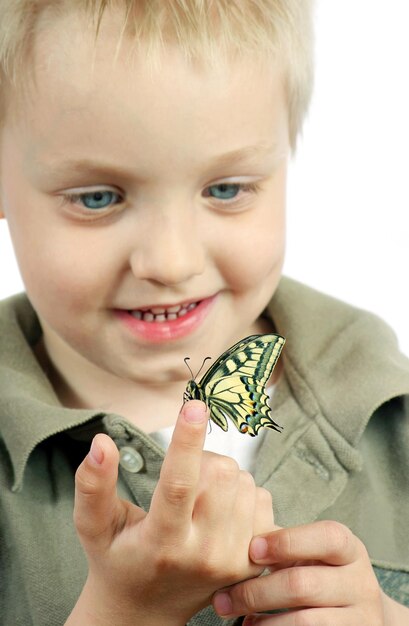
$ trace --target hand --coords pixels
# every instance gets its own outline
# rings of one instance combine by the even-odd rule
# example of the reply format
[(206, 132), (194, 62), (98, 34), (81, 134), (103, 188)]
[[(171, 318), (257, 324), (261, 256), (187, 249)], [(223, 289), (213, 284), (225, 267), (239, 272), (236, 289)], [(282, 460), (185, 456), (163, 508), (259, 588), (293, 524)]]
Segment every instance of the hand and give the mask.
[[(142, 623), (146, 626), (184, 625), (192, 615), (211, 602), (211, 597), (217, 589), (259, 574), (264, 568), (250, 561), (248, 551), (251, 538), (256, 534), (266, 532), (273, 527), (271, 498), (268, 492), (255, 486), (254, 481), (248, 473), (240, 471), (237, 463), (229, 458), (202, 451), (208, 422), (205, 405), (197, 400), (184, 404), (177, 422), (148, 513), (127, 501), (120, 500), (116, 494), (118, 451), (113, 441), (102, 433), (95, 437), (89, 454), (76, 472), (75, 525), (88, 560), (89, 573), (86, 585), (69, 624), (124, 625)], [(81, 622), (85, 613), (88, 619)]]
[[(258, 624), (265, 626), (388, 626), (409, 623), (409, 610), (394, 603), (381, 592), (364, 545), (347, 527), (335, 521), (320, 521), (307, 525), (274, 531), (253, 539), (250, 548), (250, 556), (254, 562), (268, 567), (270, 574), (240, 583), (214, 596), (213, 603), (216, 612), (224, 617), (247, 615), (243, 626)], [(389, 611), (389, 602), (404, 610), (407, 621), (394, 621), (393, 610)], [(284, 608), (290, 611), (274, 615), (248, 615)]]

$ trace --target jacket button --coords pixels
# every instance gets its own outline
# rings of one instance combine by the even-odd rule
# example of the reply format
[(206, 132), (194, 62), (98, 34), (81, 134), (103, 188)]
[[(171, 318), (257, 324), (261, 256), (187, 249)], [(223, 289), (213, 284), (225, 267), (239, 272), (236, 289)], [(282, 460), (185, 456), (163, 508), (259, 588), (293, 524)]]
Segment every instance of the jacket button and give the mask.
[(140, 472), (143, 468), (144, 464), (144, 460), (142, 456), (138, 451), (133, 448), (128, 446), (125, 446), (120, 449), (120, 458), (119, 463), (121, 467), (127, 471), (132, 473), (136, 473)]

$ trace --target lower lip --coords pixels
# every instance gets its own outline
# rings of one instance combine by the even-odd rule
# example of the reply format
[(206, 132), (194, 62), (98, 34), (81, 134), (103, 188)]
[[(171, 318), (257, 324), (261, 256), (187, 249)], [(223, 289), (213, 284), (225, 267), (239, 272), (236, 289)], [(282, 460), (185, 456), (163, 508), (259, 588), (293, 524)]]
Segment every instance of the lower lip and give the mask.
[(202, 323), (206, 317), (215, 301), (216, 295), (203, 300), (193, 309), (180, 318), (163, 322), (147, 322), (137, 319), (131, 314), (123, 310), (115, 310), (116, 315), (134, 335), (146, 341), (157, 343), (165, 342), (182, 338), (194, 332)]

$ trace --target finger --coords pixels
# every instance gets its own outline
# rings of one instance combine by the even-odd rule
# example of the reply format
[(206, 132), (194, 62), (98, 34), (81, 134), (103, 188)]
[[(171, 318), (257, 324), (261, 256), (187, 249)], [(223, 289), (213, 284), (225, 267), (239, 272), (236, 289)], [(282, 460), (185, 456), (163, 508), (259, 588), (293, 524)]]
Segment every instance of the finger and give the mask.
[(206, 534), (220, 531), (224, 532), (226, 527), (233, 518), (234, 509), (240, 487), (240, 479), (241, 471), (236, 461), (230, 457), (206, 451), (202, 456), (201, 472), (193, 514), (195, 522), (206, 529)]
[(318, 560), (333, 565), (342, 565), (350, 563), (359, 558), (366, 552), (364, 546), (352, 532), (344, 525), (334, 521), (319, 521), (314, 523), (296, 527), (282, 529), (254, 538), (250, 546), (250, 557), (256, 563), (273, 565), (277, 563), (304, 560)]
[(362, 615), (356, 615), (350, 607), (346, 607), (341, 609), (335, 608), (321, 608), (305, 609), (285, 612), (274, 615), (249, 615), (244, 620), (242, 626), (297, 626), (301, 624), (310, 624), (316, 626), (346, 626), (363, 626), (362, 619)]
[(226, 618), (250, 613), (261, 612), (276, 609), (302, 607), (341, 607), (353, 604), (359, 599), (358, 588), (350, 565), (334, 568), (323, 565), (295, 567), (279, 570), (268, 575), (248, 580), (230, 587), (214, 597), (214, 605), (216, 612)]
[[(247, 472), (240, 470), (236, 461), (228, 457), (205, 452), (206, 461), (202, 466), (202, 474), (200, 484), (199, 494), (195, 504), (192, 521), (195, 525), (196, 536), (201, 536), (201, 551), (211, 564), (212, 569), (217, 568), (226, 572), (225, 584), (246, 579), (251, 576), (259, 575), (264, 568), (251, 562), (248, 555), (249, 542), (253, 536), (254, 516), (254, 510), (256, 499), (256, 489), (253, 477)], [(228, 554), (228, 566), (225, 560)], [(218, 587), (223, 585), (219, 582)]]
[(208, 420), (207, 407), (203, 402), (195, 400), (184, 403), (175, 426), (174, 433), (162, 466), (160, 477), (156, 488), (154, 492), (149, 513), (149, 520), (155, 530), (157, 539), (167, 539), (170, 533), (175, 538), (185, 536), (190, 529), (193, 509), (199, 480), (202, 455)]
[(109, 545), (115, 532), (121, 524), (121, 518), (126, 514), (121, 500), (117, 497), (116, 490), (119, 454), (116, 446), (110, 437), (104, 434), (98, 434), (93, 439), (90, 451), (78, 468), (75, 477), (75, 489), (74, 522), (80, 539), (88, 553), (94, 548), (100, 548), (104, 544)]

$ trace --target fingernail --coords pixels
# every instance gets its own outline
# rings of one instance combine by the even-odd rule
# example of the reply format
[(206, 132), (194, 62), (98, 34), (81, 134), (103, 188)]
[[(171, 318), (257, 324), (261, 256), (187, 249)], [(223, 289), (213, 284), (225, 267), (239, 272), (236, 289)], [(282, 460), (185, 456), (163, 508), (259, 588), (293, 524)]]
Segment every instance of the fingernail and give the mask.
[(91, 447), (89, 452), (89, 456), (93, 463), (97, 465), (101, 465), (104, 457), (104, 455), (103, 451), (100, 446), (96, 443), (95, 438), (94, 438), (91, 444)]
[(226, 616), (232, 614), (232, 603), (229, 594), (224, 592), (216, 594), (213, 601), (213, 605), (217, 613), (221, 616)]
[(244, 620), (242, 626), (254, 626), (256, 625), (258, 621), (256, 617), (252, 616), (247, 616)]
[(184, 416), (186, 421), (190, 423), (203, 423), (207, 419), (206, 410), (204, 403), (200, 402), (193, 402), (185, 405), (184, 409)]
[(250, 554), (251, 558), (255, 561), (264, 559), (267, 555), (268, 544), (265, 538), (257, 537), (252, 540), (250, 548)]

